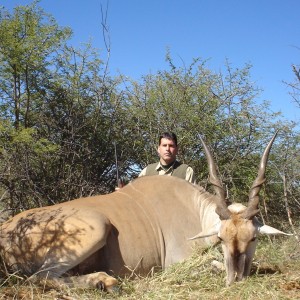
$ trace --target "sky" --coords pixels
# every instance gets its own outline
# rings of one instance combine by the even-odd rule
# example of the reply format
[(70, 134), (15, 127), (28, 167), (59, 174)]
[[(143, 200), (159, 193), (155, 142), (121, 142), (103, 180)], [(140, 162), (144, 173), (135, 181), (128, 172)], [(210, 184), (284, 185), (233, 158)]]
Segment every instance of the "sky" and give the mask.
[[(207, 61), (207, 67), (216, 72), (221, 71), (227, 59), (233, 68), (242, 68), (248, 63), (252, 65), (251, 78), (263, 91), (257, 101), (268, 100), (273, 111), (281, 111), (284, 117), (289, 120), (300, 121), (300, 110), (292, 100), (287, 87), (283, 82), (291, 82), (295, 80), (292, 70), (292, 64), (300, 65), (300, 0), (294, 0), (114, 0), (87, 0), (83, 1), (67, 0), (41, 0), (39, 4), (45, 11), (53, 16), (60, 26), (68, 26), (73, 30), (72, 45), (76, 46), (89, 41), (101, 51), (102, 59), (106, 59), (106, 54), (101, 24), (101, 9), (107, 13), (106, 23), (109, 28), (109, 32), (111, 48), (109, 66), (111, 74), (122, 74), (137, 80), (143, 75), (154, 74), (159, 70), (168, 70), (168, 65), (165, 60), (166, 53), (168, 48), (177, 67), (191, 64), (193, 59), (199, 57)], [(33, 3), (28, 0), (2, 0), (1, 5), (11, 11), (15, 6)]]

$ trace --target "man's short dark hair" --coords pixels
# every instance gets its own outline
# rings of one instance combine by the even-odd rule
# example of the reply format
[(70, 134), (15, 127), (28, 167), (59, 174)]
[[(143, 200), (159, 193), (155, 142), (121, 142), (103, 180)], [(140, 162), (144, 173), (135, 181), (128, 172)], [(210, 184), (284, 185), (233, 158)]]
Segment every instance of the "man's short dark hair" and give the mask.
[(176, 146), (177, 146), (177, 137), (175, 133), (171, 132), (166, 132), (162, 133), (159, 137), (159, 146), (161, 142), (162, 137), (163, 138), (164, 138), (168, 139), (173, 140)]

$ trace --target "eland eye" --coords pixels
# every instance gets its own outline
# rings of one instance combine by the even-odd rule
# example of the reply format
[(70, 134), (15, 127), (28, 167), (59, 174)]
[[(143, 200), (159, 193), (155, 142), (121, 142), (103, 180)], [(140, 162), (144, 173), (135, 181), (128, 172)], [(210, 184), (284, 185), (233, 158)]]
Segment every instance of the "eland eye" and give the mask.
[(256, 240), (256, 236), (255, 236), (249, 241), (254, 242)]

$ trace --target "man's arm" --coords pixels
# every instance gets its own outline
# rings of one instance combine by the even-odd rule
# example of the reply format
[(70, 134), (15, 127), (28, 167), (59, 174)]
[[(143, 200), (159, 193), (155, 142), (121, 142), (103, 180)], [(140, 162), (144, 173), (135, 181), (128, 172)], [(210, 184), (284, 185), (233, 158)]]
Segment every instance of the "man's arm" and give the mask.
[(186, 180), (194, 184), (196, 184), (196, 182), (194, 172), (192, 168), (190, 167), (188, 167), (186, 171), (186, 175), (185, 180)]

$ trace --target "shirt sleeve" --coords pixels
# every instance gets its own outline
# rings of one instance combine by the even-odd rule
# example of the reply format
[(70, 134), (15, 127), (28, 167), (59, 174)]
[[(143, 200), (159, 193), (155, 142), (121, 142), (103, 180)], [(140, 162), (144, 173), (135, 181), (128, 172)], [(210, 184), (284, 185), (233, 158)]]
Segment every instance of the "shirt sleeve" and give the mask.
[(138, 176), (139, 177), (145, 176), (146, 174), (146, 168), (148, 167), (145, 167), (140, 173)]
[(186, 180), (194, 184), (196, 184), (196, 182), (194, 172), (192, 168), (190, 167), (188, 167), (186, 171), (186, 176), (185, 180)]

